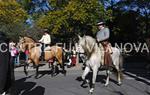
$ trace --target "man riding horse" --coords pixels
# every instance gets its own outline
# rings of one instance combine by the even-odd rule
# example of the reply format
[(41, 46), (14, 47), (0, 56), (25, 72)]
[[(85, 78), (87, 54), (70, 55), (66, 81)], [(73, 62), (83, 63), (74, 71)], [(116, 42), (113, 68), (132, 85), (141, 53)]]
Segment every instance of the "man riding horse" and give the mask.
[(41, 59), (44, 60), (44, 56), (45, 54), (44, 53), (45, 47), (49, 46), (51, 42), (51, 37), (49, 33), (48, 35), (48, 29), (44, 29), (44, 34), (40, 40), (38, 41), (42, 43), (42, 47), (41, 50), (42, 48)]
[(106, 26), (105, 28), (105, 23), (104, 22), (101, 22), (97, 23), (97, 24), (100, 31), (97, 32), (96, 37), (97, 42), (102, 44), (104, 51), (104, 62), (102, 62), (102, 65), (110, 66), (112, 64), (112, 60), (111, 56), (112, 52), (111, 45), (108, 40), (109, 40), (110, 34), (110, 32), (108, 28)]

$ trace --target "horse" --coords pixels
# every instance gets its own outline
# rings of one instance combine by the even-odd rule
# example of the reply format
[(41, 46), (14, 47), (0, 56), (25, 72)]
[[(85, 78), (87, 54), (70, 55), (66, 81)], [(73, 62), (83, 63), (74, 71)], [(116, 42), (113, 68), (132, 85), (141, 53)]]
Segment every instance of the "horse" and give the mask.
[[(86, 64), (84, 71), (81, 78), (82, 78), (83, 82), (81, 86), (82, 86), (87, 83), (89, 83), (89, 81), (86, 77), (88, 73), (92, 70), (93, 76), (92, 74), (92, 79), (90, 88), (89, 93), (93, 94), (92, 93), (94, 92), (95, 84), (98, 72), (102, 65), (102, 57), (101, 57), (104, 52), (100, 48), (101, 44), (99, 47), (99, 45), (93, 37), (89, 36), (84, 36), (82, 37), (78, 35), (79, 40), (78, 41), (78, 45), (80, 45), (83, 49), (85, 52), (85, 54), (87, 58), (85, 65)], [(122, 76), (122, 55), (119, 49), (114, 47), (112, 47), (113, 54), (111, 54), (112, 59), (113, 63), (113, 67), (116, 71), (117, 75), (118, 83), (120, 85), (123, 83), (121, 82)], [(105, 85), (106, 87), (109, 83), (110, 73), (111, 69), (109, 68), (105, 68), (107, 77), (106, 80)]]
[[(38, 76), (38, 72), (40, 61), (40, 57), (42, 52), (41, 47), (41, 43), (39, 46), (39, 43), (35, 43), (37, 42), (30, 37), (24, 36), (26, 37), (20, 37), (19, 39), (18, 46), (20, 50), (20, 51), (24, 52), (26, 49), (29, 50), (29, 57), (28, 61), (24, 66), (24, 71), (26, 75), (28, 75), (27, 70), (26, 70), (29, 63), (33, 63), (34, 64), (36, 69), (36, 73), (35, 78), (39, 77)], [(58, 66), (59, 64), (62, 69), (62, 71), (64, 74), (65, 76), (66, 72), (64, 67), (63, 58), (63, 49), (61, 47), (54, 45), (55, 46), (51, 46), (50, 49), (51, 50), (44, 50), (45, 54), (44, 52), (45, 56), (44, 57), (45, 61), (49, 62), (49, 60), (54, 59), (52, 60), (56, 59), (58, 62)], [(52, 65), (52, 77), (54, 73), (54, 71), (53, 73), (54, 69), (53, 64)]]

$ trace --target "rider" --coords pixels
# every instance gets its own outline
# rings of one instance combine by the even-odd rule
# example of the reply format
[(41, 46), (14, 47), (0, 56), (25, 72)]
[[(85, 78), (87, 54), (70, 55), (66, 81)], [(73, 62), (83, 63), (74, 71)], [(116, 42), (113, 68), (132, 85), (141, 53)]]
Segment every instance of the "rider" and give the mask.
[(49, 46), (51, 42), (51, 37), (49, 33), (48, 35), (48, 29), (44, 29), (44, 34), (40, 40), (38, 41), (42, 43), (42, 49), (41, 47), (42, 51), (41, 56), (44, 61), (44, 51), (45, 47)]
[(111, 65), (112, 64), (111, 53), (112, 55), (111, 45), (109, 41), (108, 41), (110, 36), (110, 32), (108, 28), (106, 26), (105, 28), (105, 23), (104, 22), (101, 22), (97, 23), (97, 24), (100, 31), (97, 32), (96, 37), (98, 43), (101, 43), (104, 49), (104, 63), (101, 64), (104, 65)]

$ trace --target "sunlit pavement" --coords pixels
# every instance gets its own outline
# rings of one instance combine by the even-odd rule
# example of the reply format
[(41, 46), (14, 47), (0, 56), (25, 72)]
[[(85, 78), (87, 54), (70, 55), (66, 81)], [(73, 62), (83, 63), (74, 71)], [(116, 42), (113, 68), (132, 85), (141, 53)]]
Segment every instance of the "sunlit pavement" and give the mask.
[[(34, 79), (34, 73), (35, 73), (34, 69), (30, 69), (29, 71), (29, 75), (27, 78), (25, 75), (21, 70), (21, 67), (20, 67), (15, 70), (16, 82), (16, 95), (88, 95), (89, 85), (87, 85), (87, 88), (83, 88), (80, 86), (81, 82), (77, 80), (76, 80), (82, 73), (83, 72), (81, 68), (82, 65), (81, 64), (77, 66), (72, 68), (67, 69), (67, 75), (65, 76), (62, 74), (61, 73), (55, 76), (56, 77), (51, 77), (51, 76), (47, 70), (49, 70), (48, 66), (42, 67), (40, 68), (40, 72), (39, 79)], [(139, 70), (132, 70), (134, 71), (143, 75), (144, 76), (141, 76), (132, 72), (128, 71), (125, 71), (124, 74), (123, 84), (120, 86), (119, 87), (116, 83), (116, 78), (112, 73), (110, 83), (107, 88), (104, 85), (105, 79), (106, 79), (105, 75), (105, 71), (102, 71), (98, 73), (95, 89), (95, 93), (94, 91), (93, 95), (150, 95), (150, 78), (148, 77), (143, 77), (148, 75), (147, 74)], [(46, 71), (44, 70), (45, 68), (46, 70)]]

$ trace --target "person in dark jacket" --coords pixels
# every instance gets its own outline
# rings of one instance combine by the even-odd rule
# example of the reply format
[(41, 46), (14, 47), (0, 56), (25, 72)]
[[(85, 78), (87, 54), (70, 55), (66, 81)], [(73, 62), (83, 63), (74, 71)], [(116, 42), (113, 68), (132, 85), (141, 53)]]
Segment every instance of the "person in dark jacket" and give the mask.
[(11, 92), (12, 86), (14, 82), (14, 67), (10, 59), (9, 46), (9, 41), (5, 34), (2, 32), (0, 32), (0, 95), (5, 95), (4, 93), (8, 93), (6, 95), (13, 95)]

